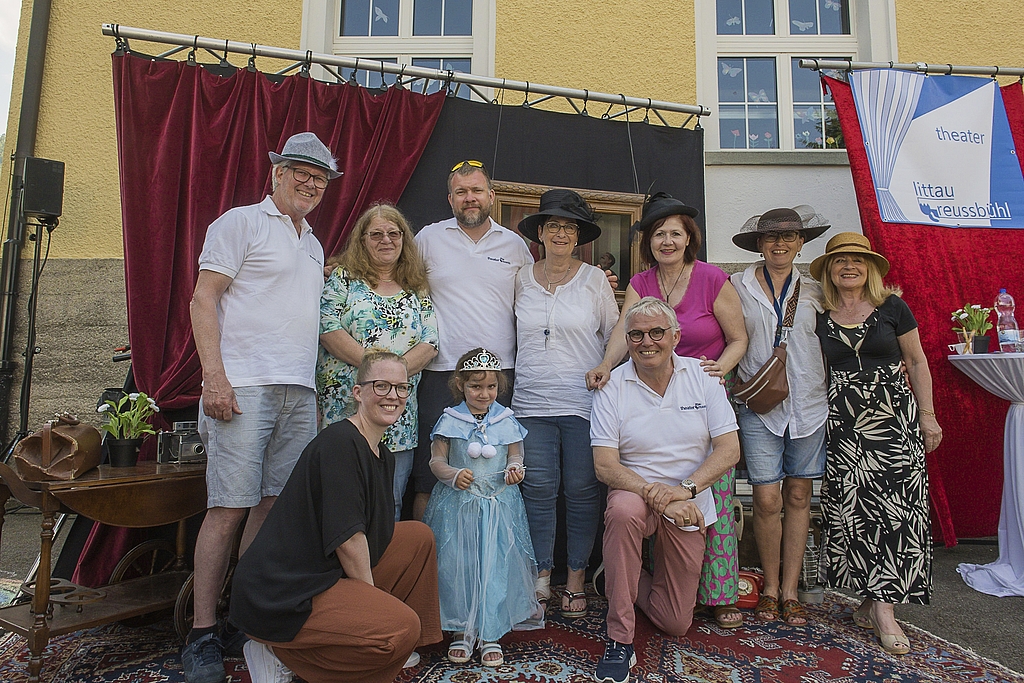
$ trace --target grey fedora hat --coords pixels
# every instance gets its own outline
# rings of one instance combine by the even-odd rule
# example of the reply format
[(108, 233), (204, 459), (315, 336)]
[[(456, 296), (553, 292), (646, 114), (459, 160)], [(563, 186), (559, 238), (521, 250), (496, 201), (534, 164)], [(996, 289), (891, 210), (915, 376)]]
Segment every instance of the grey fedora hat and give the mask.
[(779, 208), (768, 211), (763, 214), (753, 216), (745, 222), (738, 233), (733, 236), (732, 240), (736, 246), (748, 251), (760, 253), (757, 244), (761, 235), (770, 232), (778, 232), (786, 230), (800, 231), (806, 243), (822, 235), (830, 226), (829, 222), (809, 205), (803, 204), (791, 208)]
[(291, 136), (285, 143), (281, 153), (268, 152), (272, 165), (288, 161), (300, 162), (315, 166), (325, 171), (330, 179), (335, 179), (343, 174), (337, 170), (337, 163), (329, 150), (313, 132), (302, 132)]

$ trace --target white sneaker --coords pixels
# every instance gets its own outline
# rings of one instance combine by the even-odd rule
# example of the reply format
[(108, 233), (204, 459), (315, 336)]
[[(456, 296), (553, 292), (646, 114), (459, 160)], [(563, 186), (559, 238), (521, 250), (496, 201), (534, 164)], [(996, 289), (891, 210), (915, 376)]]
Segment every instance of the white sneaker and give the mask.
[(408, 658), (406, 662), (403, 666), (403, 669), (410, 668), (417, 666), (420, 662), (420, 657), (419, 652), (413, 651)]
[(251, 677), (252, 683), (290, 683), (293, 679), (293, 672), (276, 657), (269, 646), (254, 640), (249, 640), (244, 644), (243, 651), (247, 667)]

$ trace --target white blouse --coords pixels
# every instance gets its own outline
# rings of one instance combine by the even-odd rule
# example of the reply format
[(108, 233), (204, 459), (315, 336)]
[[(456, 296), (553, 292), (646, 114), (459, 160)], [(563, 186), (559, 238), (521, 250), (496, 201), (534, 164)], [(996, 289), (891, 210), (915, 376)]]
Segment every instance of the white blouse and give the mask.
[(618, 308), (612, 291), (603, 272), (594, 266), (583, 264), (573, 278), (550, 293), (534, 279), (532, 264), (522, 267), (516, 277), (515, 302), (517, 337), (516, 373), (512, 407), (516, 417), (541, 417), (574, 415), (590, 420), (592, 393), (586, 389), (585, 373), (601, 363), (608, 337), (618, 318)]
[[(797, 278), (802, 284), (794, 321), (794, 328), (789, 334), (787, 344), (787, 378), (790, 388), (789, 396), (769, 412), (758, 416), (767, 428), (777, 436), (784, 436), (788, 426), (791, 438), (808, 437), (824, 424), (828, 416), (827, 395), (824, 366), (819, 340), (815, 333), (817, 313), (823, 310), (821, 303), (823, 297), (820, 285), (811, 278), (801, 277), (794, 265), (795, 279), (782, 306), (784, 312)], [(762, 261), (751, 265), (742, 272), (734, 274), (729, 278), (739, 294), (748, 338), (748, 347), (738, 366), (740, 380), (748, 380), (770, 358), (773, 348), (777, 318), (773, 305), (754, 275), (764, 265)]]

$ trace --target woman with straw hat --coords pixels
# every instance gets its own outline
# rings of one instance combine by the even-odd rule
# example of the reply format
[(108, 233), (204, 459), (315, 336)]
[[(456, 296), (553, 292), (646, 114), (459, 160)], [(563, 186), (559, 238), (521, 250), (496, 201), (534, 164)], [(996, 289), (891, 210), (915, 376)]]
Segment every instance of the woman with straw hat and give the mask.
[(823, 520), (821, 573), (828, 586), (853, 590), (865, 597), (853, 616), (857, 625), (873, 629), (884, 651), (899, 655), (910, 652), (910, 642), (894, 618), (893, 604), (928, 604), (931, 587), (931, 536), (925, 454), (937, 448), (943, 435), (935, 416), (930, 375), (915, 319), (896, 289), (884, 286), (882, 279), (890, 268), (886, 258), (872, 250), (867, 237), (848, 231), (830, 238), (824, 254), (813, 261), (809, 271), (822, 285), (825, 312), (819, 314), (816, 329), (829, 370), (829, 403), (826, 476), (821, 498)]
[[(775, 347), (786, 341), (786, 373), (790, 388), (789, 396), (769, 411), (759, 414), (740, 402), (737, 406), (737, 421), (753, 494), (753, 529), (765, 581), (755, 612), (758, 619), (771, 622), (780, 617), (789, 626), (805, 626), (806, 614), (797, 594), (809, 523), (813, 479), (823, 476), (825, 464), (825, 422), (828, 414), (824, 366), (815, 327), (822, 296), (818, 283), (802, 276), (792, 264), (805, 243), (822, 235), (830, 226), (811, 206), (803, 205), (792, 208), (777, 208), (749, 218), (732, 240), (738, 247), (761, 254), (763, 259), (730, 278), (740, 297), (749, 343), (737, 369), (740, 380), (749, 381), (771, 357)], [(793, 298), (797, 300), (792, 327), (783, 339), (782, 324)]]

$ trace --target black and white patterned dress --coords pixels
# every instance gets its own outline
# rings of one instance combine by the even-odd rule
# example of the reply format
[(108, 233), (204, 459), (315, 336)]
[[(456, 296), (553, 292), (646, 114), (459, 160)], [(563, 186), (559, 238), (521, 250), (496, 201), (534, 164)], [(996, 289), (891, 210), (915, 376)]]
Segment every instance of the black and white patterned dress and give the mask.
[(896, 338), (918, 327), (908, 307), (899, 297), (892, 295), (860, 325), (849, 329), (834, 322), (827, 311), (819, 316), (816, 330), (829, 365), (829, 406), (826, 474), (821, 496), (823, 524), (820, 578), (828, 586), (853, 590), (864, 596), (888, 603), (928, 604), (931, 587), (931, 538), (927, 472), (917, 404), (900, 365), (902, 355)]

